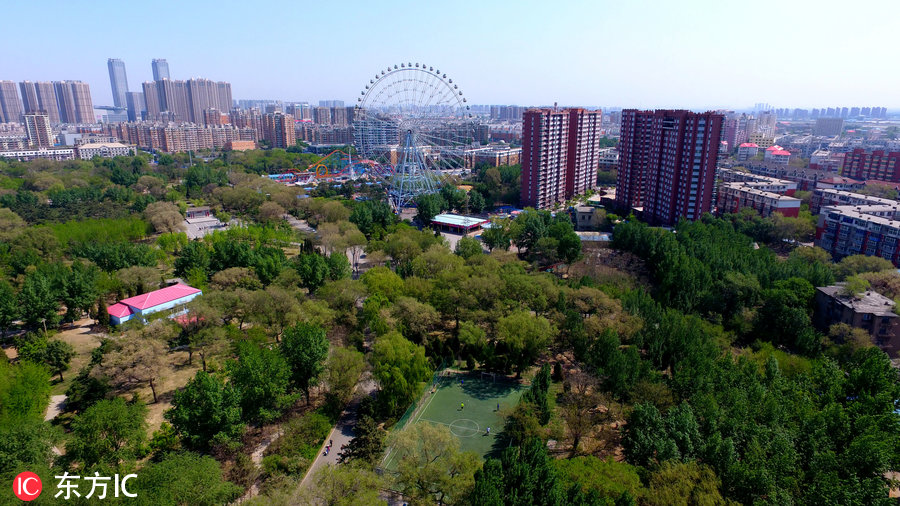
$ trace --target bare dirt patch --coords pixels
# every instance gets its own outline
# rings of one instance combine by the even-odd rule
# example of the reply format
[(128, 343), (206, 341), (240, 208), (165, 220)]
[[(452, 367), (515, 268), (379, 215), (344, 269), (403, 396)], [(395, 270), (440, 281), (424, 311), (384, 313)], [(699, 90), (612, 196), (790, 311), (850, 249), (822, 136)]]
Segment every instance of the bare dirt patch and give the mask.
[(197, 371), (201, 370), (201, 362), (197, 356), (192, 364), (188, 364), (188, 353), (184, 351), (167, 352), (168, 368), (163, 372), (155, 386), (159, 402), (153, 403), (152, 393), (148, 385), (132, 390), (138, 393), (141, 399), (148, 403), (148, 409), (147, 422), (149, 435), (159, 428), (164, 420), (163, 415), (165, 411), (171, 408), (174, 391), (185, 386), (190, 379), (194, 377)]
[(585, 243), (583, 247), (583, 258), (571, 266), (568, 271), (569, 279), (577, 279), (586, 275), (601, 284), (610, 284), (623, 288), (643, 287), (647, 289), (651, 288), (650, 274), (644, 261), (631, 252), (621, 251), (602, 245)]
[(64, 381), (53, 384), (52, 395), (63, 395), (79, 371), (90, 362), (92, 351), (99, 346), (106, 334), (94, 329), (94, 320), (85, 318), (63, 326), (53, 339), (59, 339), (72, 345), (75, 351), (75, 355), (70, 363), (69, 371), (64, 372)]

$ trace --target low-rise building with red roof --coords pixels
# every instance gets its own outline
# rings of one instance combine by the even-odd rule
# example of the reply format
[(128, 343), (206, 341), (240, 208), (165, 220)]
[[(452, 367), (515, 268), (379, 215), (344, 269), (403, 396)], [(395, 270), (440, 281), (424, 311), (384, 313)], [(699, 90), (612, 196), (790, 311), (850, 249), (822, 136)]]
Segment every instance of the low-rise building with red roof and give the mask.
[(745, 142), (739, 145), (737, 152), (737, 160), (741, 162), (745, 161), (758, 155), (759, 147), (756, 143)]
[(168, 287), (121, 300), (107, 309), (111, 324), (116, 325), (137, 318), (143, 319), (147, 315), (161, 311), (172, 310), (172, 315), (184, 314), (186, 311), (185, 304), (202, 294), (202, 290), (179, 283)]

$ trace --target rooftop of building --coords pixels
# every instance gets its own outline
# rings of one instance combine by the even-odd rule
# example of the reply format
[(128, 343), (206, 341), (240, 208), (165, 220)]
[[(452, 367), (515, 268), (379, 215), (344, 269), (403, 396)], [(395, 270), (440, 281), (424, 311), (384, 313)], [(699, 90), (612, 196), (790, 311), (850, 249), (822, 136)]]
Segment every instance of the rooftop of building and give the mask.
[(170, 302), (194, 294), (201, 292), (201, 290), (180, 283), (168, 287), (135, 296), (121, 300), (118, 304), (122, 304), (142, 310)]
[(740, 144), (739, 148), (758, 148), (759, 146), (757, 144), (748, 142), (747, 142)]
[(857, 313), (866, 313), (881, 317), (888, 317), (895, 318), (899, 316), (893, 312), (895, 305), (894, 301), (872, 290), (868, 290), (855, 296), (845, 294), (845, 289), (846, 283), (838, 283), (830, 286), (817, 287), (817, 290), (823, 293), (842, 305), (851, 309)]
[(791, 202), (796, 202), (799, 207), (801, 200), (796, 198), (781, 194), (760, 189), (751, 184), (736, 182), (734, 183), (725, 183), (721, 186), (724, 188), (730, 188), (735, 190), (776, 200), (781, 201), (786, 203)]
[(89, 149), (101, 149), (106, 148), (110, 149), (123, 148), (130, 148), (130, 146), (119, 142), (98, 142), (96, 143), (87, 143), (81, 144), (77, 147), (82, 150)]
[(816, 188), (814, 193), (826, 194), (836, 196), (844, 196), (864, 201), (869, 203), (896, 206), (900, 206), (900, 202), (889, 199), (842, 190), (827, 188)]
[(862, 184), (862, 182), (847, 177), (839, 176), (836, 176), (821, 180), (818, 182), (829, 184)]
[(791, 152), (784, 150), (776, 150), (774, 151), (770, 151), (771, 156), (791, 156)]
[(897, 211), (897, 208), (890, 208), (887, 206), (849, 206), (851, 205), (837, 206), (833, 205), (831, 206), (825, 206), (820, 209), (820, 216), (827, 216), (831, 213), (838, 213), (841, 217), (859, 220), (896, 229), (900, 229), (900, 221), (885, 217), (867, 214), (873, 212), (882, 212)]
[(436, 215), (431, 222), (443, 225), (468, 228), (490, 222), (488, 220), (483, 218), (447, 213)]

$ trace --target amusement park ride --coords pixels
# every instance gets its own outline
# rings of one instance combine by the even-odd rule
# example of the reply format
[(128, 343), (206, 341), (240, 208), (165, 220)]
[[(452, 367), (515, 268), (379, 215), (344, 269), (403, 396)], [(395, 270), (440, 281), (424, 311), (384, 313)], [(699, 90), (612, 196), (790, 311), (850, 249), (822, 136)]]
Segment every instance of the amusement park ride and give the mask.
[(307, 171), (293, 171), (268, 177), (287, 184), (310, 184), (317, 181), (353, 180), (362, 177), (379, 181), (385, 185), (391, 206), (396, 211), (413, 204), (420, 195), (437, 192), (442, 185), (445, 171), (465, 168), (465, 150), (474, 143), (474, 123), (462, 91), (446, 73), (422, 63), (405, 63), (391, 66), (376, 73), (363, 90), (354, 111), (353, 125), (354, 143), (360, 157), (355, 159), (348, 152), (336, 150), (310, 165)]
[(307, 185), (319, 181), (354, 180), (364, 176), (370, 179), (381, 180), (388, 178), (391, 166), (386, 166), (372, 160), (358, 158), (354, 159), (351, 153), (337, 148), (320, 159), (310, 164), (306, 170), (291, 169), (283, 173), (269, 175), (270, 179), (281, 183), (295, 185)]

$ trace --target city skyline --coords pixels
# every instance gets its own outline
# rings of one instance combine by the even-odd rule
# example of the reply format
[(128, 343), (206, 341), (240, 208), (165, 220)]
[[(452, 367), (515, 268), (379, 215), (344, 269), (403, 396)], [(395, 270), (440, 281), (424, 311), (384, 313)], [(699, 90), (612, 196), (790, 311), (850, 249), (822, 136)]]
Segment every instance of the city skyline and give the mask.
[[(136, 24), (141, 5), (99, 2), (75, 9), (60, 2), (49, 2), (71, 13), (47, 18), (37, 48), (27, 23), (10, 23), (7, 39), (10, 49), (0, 79), (42, 81), (77, 78), (92, 85), (96, 104), (113, 104), (105, 62), (111, 57), (123, 60), (132, 76), (130, 91), (140, 91), (138, 83), (152, 80), (150, 60), (161, 57), (174, 66), (173, 78), (203, 77), (232, 82), (236, 98), (300, 100), (342, 99), (351, 104), (373, 74), (386, 66), (410, 61), (439, 66), (459, 83), (474, 104), (569, 105), (647, 108), (744, 109), (763, 101), (778, 107), (817, 107), (829, 104), (900, 106), (891, 87), (900, 80), (900, 69), (882, 63), (889, 60), (890, 21), (900, 14), (900, 6), (890, 2), (869, 2), (850, 9), (828, 9), (830, 2), (759, 2), (753, 7), (698, 1), (688, 2), (571, 2), (548, 9), (546, 3), (530, 2), (500, 5), (471, 2), (456, 3), (451, 10), (434, 4), (400, 2), (385, 6), (352, 2), (332, 2), (301, 7), (284, 1), (255, 4), (253, 11), (230, 1), (222, 4), (161, 2), (160, 10), (217, 27), (214, 41), (206, 31), (183, 31), (153, 23)], [(103, 36), (116, 41), (115, 49), (106, 44), (80, 45), (78, 52), (53, 49), (73, 44), (70, 27), (98, 18), (106, 19)], [(298, 43), (295, 50), (271, 51), (265, 33), (274, 21), (294, 20)], [(32, 19), (47, 7), (17, 2), (9, 7), (11, 18)], [(845, 68), (857, 66), (866, 72), (823, 72), (814, 55), (827, 52), (829, 63)], [(840, 43), (830, 42), (840, 33), (853, 33)]]

